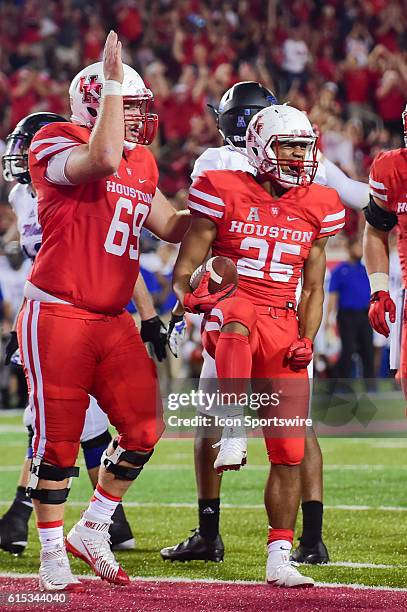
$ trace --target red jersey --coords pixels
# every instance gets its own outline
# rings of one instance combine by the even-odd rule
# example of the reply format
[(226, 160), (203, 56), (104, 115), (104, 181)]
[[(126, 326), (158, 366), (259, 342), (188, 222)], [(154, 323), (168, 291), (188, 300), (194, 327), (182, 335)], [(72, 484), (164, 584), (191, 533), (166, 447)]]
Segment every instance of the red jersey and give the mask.
[(371, 167), (369, 179), (370, 194), (379, 200), (381, 206), (385, 209), (396, 214), (398, 221), (398, 248), (403, 278), (404, 286), (407, 287), (407, 149), (403, 148), (379, 153), (375, 158)]
[(68, 123), (52, 123), (38, 131), (32, 141), (29, 154), (30, 174), (38, 196), (38, 214), (43, 233), (42, 246), (37, 256), (29, 279), (34, 285), (56, 297), (88, 310), (108, 314), (116, 314), (122, 311), (130, 300), (139, 271), (139, 239), (142, 226), (149, 214), (158, 179), (158, 170), (154, 159), (149, 150), (141, 146), (125, 152), (116, 173), (105, 178), (77, 185), (61, 185), (50, 182), (46, 177), (48, 163), (52, 156), (74, 146), (89, 143), (90, 132), (87, 128)]
[(250, 299), (255, 305), (272, 305), (285, 306), (287, 302), (295, 302), (296, 290), (301, 278), (304, 263), (308, 256), (313, 243), (317, 239), (334, 235), (345, 226), (345, 210), (336, 192), (332, 189), (315, 184), (305, 187), (290, 188), (279, 199), (274, 199), (255, 179), (251, 174), (240, 171), (216, 170), (205, 173), (194, 182), (189, 193), (189, 207), (192, 214), (206, 217), (216, 224), (217, 234), (212, 247), (212, 254), (231, 258), (236, 264), (239, 275), (239, 286), (236, 295)]

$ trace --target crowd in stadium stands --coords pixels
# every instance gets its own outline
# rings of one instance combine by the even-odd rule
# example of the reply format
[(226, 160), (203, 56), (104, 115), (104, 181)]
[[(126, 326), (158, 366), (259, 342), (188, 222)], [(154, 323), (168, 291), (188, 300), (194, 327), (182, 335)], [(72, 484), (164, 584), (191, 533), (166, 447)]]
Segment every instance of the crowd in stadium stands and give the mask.
[[(401, 146), (401, 117), (407, 89), (407, 18), (404, 0), (291, 0), (145, 0), (47, 0), (3, 0), (0, 4), (0, 155), (4, 139), (22, 117), (32, 112), (43, 110), (69, 116), (68, 88), (71, 79), (82, 66), (100, 60), (107, 29), (114, 28), (123, 42), (123, 60), (139, 71), (155, 96), (155, 109), (160, 119), (160, 133), (153, 146), (160, 168), (160, 188), (180, 208), (184, 207), (194, 161), (207, 147), (221, 144), (213, 113), (207, 105), (217, 105), (223, 92), (239, 80), (256, 80), (273, 90), (279, 99), (308, 112), (310, 119), (320, 130), (322, 151), (353, 178), (366, 181), (371, 160), (378, 151)], [(170, 278), (174, 252), (147, 239), (145, 244), (144, 273), (161, 313), (165, 314), (171, 307)], [(4, 235), (12, 222), (12, 214), (7, 204), (8, 186), (0, 180), (0, 235)], [(358, 234), (359, 214), (349, 214), (346, 230), (349, 235)]]

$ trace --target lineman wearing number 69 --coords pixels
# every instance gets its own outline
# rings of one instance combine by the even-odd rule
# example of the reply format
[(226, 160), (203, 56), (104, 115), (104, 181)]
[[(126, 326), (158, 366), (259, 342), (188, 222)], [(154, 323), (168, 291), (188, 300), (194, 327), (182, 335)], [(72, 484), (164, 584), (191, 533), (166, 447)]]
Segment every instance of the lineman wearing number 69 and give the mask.
[(41, 545), (40, 586), (48, 590), (81, 590), (82, 586), (71, 572), (63, 541), (64, 503), (68, 497), (70, 479), (78, 473), (75, 463), (90, 395), (94, 396), (119, 434), (103, 455), (97, 485), (88, 508), (67, 536), (66, 549), (90, 565), (97, 575), (113, 584), (127, 584), (129, 579), (110, 550), (108, 531), (113, 513), (123, 495), (148, 461), (163, 430), (162, 412), (154, 363), (149, 357), (131, 317), (124, 309), (130, 299), (138, 274), (139, 235), (143, 225), (166, 241), (179, 243), (189, 224), (188, 216), (175, 211), (157, 189), (158, 173), (154, 158), (144, 146), (154, 140), (158, 118), (148, 111), (153, 97), (137, 73), (121, 61), (121, 45), (113, 31), (106, 39), (103, 61), (83, 69), (73, 80), (70, 87), (72, 123), (52, 123), (37, 132), (30, 146), (29, 170), (38, 198), (38, 214), (43, 233), (43, 241), (25, 290), (26, 301), (18, 321), (18, 338), (29, 387), (34, 430), (32, 472), (28, 488), (33, 499)]

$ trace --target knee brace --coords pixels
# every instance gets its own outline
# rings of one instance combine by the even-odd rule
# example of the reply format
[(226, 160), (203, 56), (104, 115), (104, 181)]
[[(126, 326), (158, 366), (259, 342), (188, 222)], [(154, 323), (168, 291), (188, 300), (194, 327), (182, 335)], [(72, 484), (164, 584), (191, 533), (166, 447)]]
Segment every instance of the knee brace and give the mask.
[[(113, 443), (114, 452), (108, 456), (106, 451), (102, 454), (101, 463), (107, 471), (113, 473), (116, 479), (123, 480), (135, 480), (141, 472), (145, 464), (151, 457), (154, 451), (154, 449), (146, 453), (136, 451), (126, 450), (120, 446), (116, 438)], [(134, 465), (136, 467), (121, 466), (119, 465), (120, 461), (125, 461)]]
[(32, 459), (33, 455), (32, 442), (34, 434), (33, 427), (30, 425), (27, 426), (28, 438), (28, 444), (26, 458), (28, 459)]
[[(72, 467), (61, 468), (53, 465), (43, 463), (41, 457), (35, 457), (32, 461), (30, 479), (26, 490), (27, 494), (30, 498), (39, 500), (43, 504), (49, 504), (56, 505), (64, 503), (68, 497), (71, 486), (72, 477), (78, 477), (79, 473), (79, 467), (72, 466)], [(54, 490), (48, 489), (37, 489), (38, 483), (40, 479), (55, 481), (59, 482), (64, 480), (69, 477), (67, 488)]]
[(100, 466), (102, 456), (112, 439), (112, 438), (108, 430), (98, 436), (89, 440), (81, 441), (81, 445), (83, 452), (86, 466), (88, 470), (96, 467)]

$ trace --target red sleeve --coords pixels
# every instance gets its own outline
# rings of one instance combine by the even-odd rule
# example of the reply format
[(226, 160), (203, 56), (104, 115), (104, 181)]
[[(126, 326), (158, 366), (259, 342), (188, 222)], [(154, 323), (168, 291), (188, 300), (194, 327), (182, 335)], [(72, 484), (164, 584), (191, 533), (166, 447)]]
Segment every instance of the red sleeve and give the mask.
[(318, 234), (317, 239), (323, 238), (335, 235), (343, 229), (345, 225), (345, 209), (336, 191), (332, 189), (327, 189), (326, 202), (322, 209), (319, 234)]
[(74, 146), (84, 144), (88, 141), (83, 137), (82, 130), (79, 126), (66, 122), (68, 123), (55, 123), (49, 124), (40, 129), (35, 135), (30, 146), (30, 156), (32, 164), (45, 161), (48, 162), (52, 156)]
[(225, 209), (225, 205), (214, 186), (211, 183), (205, 174), (195, 180), (189, 190), (188, 204), (191, 214), (195, 214), (210, 219), (216, 224), (220, 223), (224, 215)]
[(369, 187), (371, 196), (378, 199), (382, 207), (386, 209), (390, 208), (394, 198), (392, 180), (393, 177), (392, 168), (391, 152), (382, 152), (377, 155), (374, 160), (371, 167), (369, 177)]
[(87, 130), (69, 122), (64, 123), (55, 123), (49, 124), (40, 129), (35, 135), (31, 143), (29, 151), (29, 169), (34, 185), (36, 181), (43, 179), (50, 159), (55, 155), (76, 146), (87, 143), (86, 134)]

